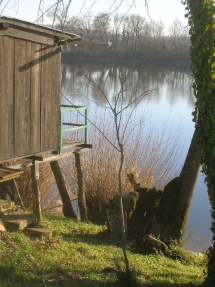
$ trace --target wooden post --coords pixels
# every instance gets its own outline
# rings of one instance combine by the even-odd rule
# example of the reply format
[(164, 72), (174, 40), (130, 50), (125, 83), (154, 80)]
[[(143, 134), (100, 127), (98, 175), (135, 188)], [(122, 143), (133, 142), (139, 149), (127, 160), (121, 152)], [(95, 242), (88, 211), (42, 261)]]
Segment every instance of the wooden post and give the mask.
[(63, 206), (63, 213), (65, 217), (73, 218), (77, 219), (77, 217), (73, 209), (66, 186), (65, 181), (59, 166), (58, 161), (53, 161), (49, 163), (51, 164), (50, 165), (55, 178), (58, 189), (62, 200)]
[(40, 200), (39, 180), (39, 165), (38, 161), (33, 161), (33, 165), (31, 167), (31, 172), (32, 186), (34, 197), (34, 211), (37, 221), (40, 222), (42, 221), (41, 207)]
[(80, 212), (81, 221), (85, 221), (88, 222), (87, 211), (86, 204), (86, 200), (85, 193), (83, 185), (83, 176), (81, 168), (80, 155), (80, 153), (75, 153), (75, 158), (77, 171), (78, 181), (78, 189), (79, 187), (78, 194), (78, 204)]

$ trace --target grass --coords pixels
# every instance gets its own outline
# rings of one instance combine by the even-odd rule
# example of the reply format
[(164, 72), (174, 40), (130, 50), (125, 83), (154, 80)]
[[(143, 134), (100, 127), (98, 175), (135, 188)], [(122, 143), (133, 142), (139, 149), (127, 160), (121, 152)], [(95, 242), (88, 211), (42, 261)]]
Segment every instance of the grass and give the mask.
[[(62, 286), (66, 287), (99, 286), (124, 286), (122, 278), (124, 267), (123, 258), (121, 249), (111, 245), (110, 238), (104, 226), (83, 223), (73, 220), (50, 214), (43, 214), (43, 226), (54, 229), (54, 234), (52, 240), (40, 240), (27, 237), (23, 232), (18, 232), (10, 233), (0, 240), (0, 287), (15, 287)], [(143, 255), (137, 253), (130, 247), (128, 247), (128, 256), (132, 272), (133, 286), (163, 286), (167, 287), (188, 286), (202, 286), (205, 276), (203, 272), (206, 262), (205, 257), (191, 254), (184, 251), (183, 256), (176, 256), (172, 259), (159, 254)]]

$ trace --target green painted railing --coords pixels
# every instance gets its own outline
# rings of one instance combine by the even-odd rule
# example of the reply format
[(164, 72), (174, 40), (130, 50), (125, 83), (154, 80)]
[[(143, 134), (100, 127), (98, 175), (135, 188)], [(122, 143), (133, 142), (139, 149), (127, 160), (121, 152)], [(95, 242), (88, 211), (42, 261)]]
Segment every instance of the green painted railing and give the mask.
[[(83, 106), (77, 106), (65, 105), (61, 105), (61, 117), (60, 141), (60, 153), (62, 153), (63, 143), (63, 133), (71, 131), (71, 132), (76, 130), (85, 129), (85, 140), (84, 140), (87, 145), (88, 141), (88, 112), (87, 107)], [(85, 111), (85, 116), (84, 114), (85, 119), (85, 123), (83, 124), (71, 123), (63, 122), (63, 116), (65, 113), (77, 111), (77, 112), (80, 111), (83, 110)], [(67, 125), (65, 126), (71, 126), (71, 128), (69, 128), (63, 129), (63, 126)]]

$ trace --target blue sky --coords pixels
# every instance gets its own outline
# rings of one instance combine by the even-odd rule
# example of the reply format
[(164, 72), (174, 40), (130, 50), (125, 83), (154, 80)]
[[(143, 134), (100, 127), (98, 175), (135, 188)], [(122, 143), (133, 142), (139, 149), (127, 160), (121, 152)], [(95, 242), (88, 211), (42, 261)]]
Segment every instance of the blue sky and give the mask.
[[(164, 23), (167, 30), (172, 21), (176, 18), (180, 21), (183, 26), (187, 26), (187, 20), (184, 18), (185, 10), (184, 6), (181, 4), (181, 0), (147, 0), (148, 10), (145, 4), (145, 0), (72, 0), (69, 10), (69, 16), (76, 15), (83, 15), (90, 10), (93, 14), (97, 14), (99, 12), (114, 12), (116, 9), (119, 14), (130, 13), (140, 14), (147, 19), (151, 18), (154, 21), (162, 20)], [(4, 6), (9, 0), (3, 0), (2, 4), (0, 4), (0, 13), (1, 15), (13, 17), (32, 22), (36, 21), (38, 15), (38, 11), (40, 0), (10, 0), (6, 7)], [(43, 11), (47, 10), (48, 8), (60, 0), (41, 0), (42, 5), (41, 7)], [(65, 0), (61, 2), (67, 4), (70, 0)], [(49, 20), (45, 17), (44, 20), (46, 22)]]

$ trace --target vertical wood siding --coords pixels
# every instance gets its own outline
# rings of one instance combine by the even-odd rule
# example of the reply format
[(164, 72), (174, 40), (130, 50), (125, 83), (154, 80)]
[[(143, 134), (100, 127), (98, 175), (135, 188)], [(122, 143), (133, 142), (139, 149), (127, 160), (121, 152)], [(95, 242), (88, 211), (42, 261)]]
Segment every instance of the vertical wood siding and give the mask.
[(31, 91), (30, 118), (30, 141), (31, 149), (37, 152), (37, 151), (41, 150), (41, 146), (40, 144), (41, 140), (40, 127), (40, 118), (41, 120), (40, 109), (41, 102), (40, 93), (41, 86), (40, 79), (40, 64), (39, 59), (41, 55), (40, 48), (41, 50), (41, 45), (32, 43), (31, 50), (31, 58), (34, 64), (36, 65), (32, 65), (31, 70), (31, 81), (30, 79), (31, 87), (30, 85)]
[(32, 43), (33, 42), (1, 36), (0, 39), (0, 129), (0, 160), (5, 160), (32, 154), (36, 152), (51, 150), (59, 147), (60, 103), (60, 60), (61, 53), (60, 49), (49, 48), (45, 45)]
[(59, 142), (59, 134), (60, 114), (59, 116), (60, 108), (60, 82), (59, 84), (60, 76), (60, 50), (51, 48), (45, 49), (46, 47), (42, 44), (42, 56), (43, 60), (41, 63), (41, 124), (41, 149), (44, 151), (53, 149), (53, 142)]
[(30, 48), (31, 42), (26, 42), (22, 40), (15, 40), (15, 59), (14, 64), (15, 72), (14, 85), (15, 83), (14, 94), (14, 122), (15, 126), (14, 133), (14, 156), (17, 157), (30, 153), (30, 143), (29, 145), (30, 137), (30, 127), (29, 123), (30, 115), (30, 69), (21, 70), (21, 66), (22, 68), (28, 60), (30, 55)]
[(13, 158), (14, 156), (13, 142), (14, 138), (13, 130), (14, 124), (14, 116), (13, 112), (14, 102), (13, 96), (14, 88), (14, 64), (13, 66), (14, 60), (14, 40), (7, 37), (0, 37), (0, 95), (0, 158), (2, 159)]

